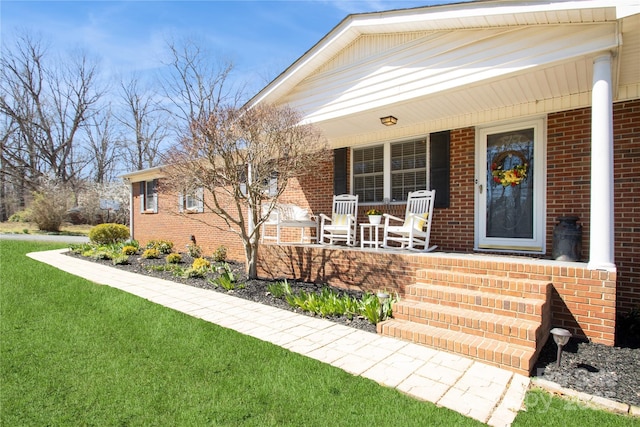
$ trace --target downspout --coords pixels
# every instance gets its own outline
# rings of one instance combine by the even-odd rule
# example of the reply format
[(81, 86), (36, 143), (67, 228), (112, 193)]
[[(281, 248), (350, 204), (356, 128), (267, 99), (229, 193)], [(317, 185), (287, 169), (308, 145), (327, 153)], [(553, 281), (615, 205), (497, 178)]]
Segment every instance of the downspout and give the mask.
[(129, 218), (130, 240), (134, 240), (134, 222), (133, 195), (133, 182), (129, 179), (125, 179), (128, 181), (129, 185), (129, 205), (130, 209)]

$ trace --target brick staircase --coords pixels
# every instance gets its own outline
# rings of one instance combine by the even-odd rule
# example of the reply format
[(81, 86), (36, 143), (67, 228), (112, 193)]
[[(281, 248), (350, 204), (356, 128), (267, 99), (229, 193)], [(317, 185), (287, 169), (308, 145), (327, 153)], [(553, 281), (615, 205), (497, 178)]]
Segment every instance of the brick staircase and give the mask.
[(416, 283), (406, 287), (404, 296), (393, 306), (393, 318), (378, 324), (378, 333), (403, 339), (431, 347), (456, 353), (528, 376), (548, 336), (551, 319), (550, 306), (552, 284), (546, 281), (533, 279), (517, 272), (523, 265), (515, 263), (479, 263), (471, 257), (455, 261), (432, 259), (429, 266), (417, 270)]

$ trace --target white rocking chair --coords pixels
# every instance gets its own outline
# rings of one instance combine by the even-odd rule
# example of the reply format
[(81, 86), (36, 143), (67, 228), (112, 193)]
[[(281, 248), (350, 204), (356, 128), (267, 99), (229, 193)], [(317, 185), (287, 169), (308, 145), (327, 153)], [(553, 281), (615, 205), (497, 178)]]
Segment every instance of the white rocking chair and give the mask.
[(358, 195), (342, 194), (344, 195), (334, 195), (333, 200), (333, 209), (331, 218), (324, 214), (320, 214), (320, 236), (319, 243), (326, 244), (325, 240), (328, 239), (328, 244), (333, 244), (337, 241), (345, 241), (348, 246), (354, 246), (356, 242), (356, 231), (357, 213)]
[[(418, 251), (429, 252), (435, 249), (438, 245), (429, 246), (430, 233), (433, 214), (433, 205), (435, 197), (435, 190), (420, 190), (408, 193), (405, 218), (403, 219), (387, 214), (383, 215), (385, 222), (382, 247), (391, 248), (394, 247), (388, 246), (388, 242), (399, 242), (401, 248)], [(391, 225), (391, 221), (401, 223), (401, 225)]]

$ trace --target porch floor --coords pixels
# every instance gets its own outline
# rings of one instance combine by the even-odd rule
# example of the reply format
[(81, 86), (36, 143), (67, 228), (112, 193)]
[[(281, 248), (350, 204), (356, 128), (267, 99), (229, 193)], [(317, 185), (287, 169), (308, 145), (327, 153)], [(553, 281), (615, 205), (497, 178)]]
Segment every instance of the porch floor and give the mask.
[(288, 349), (342, 369), (352, 374), (371, 379), (385, 386), (394, 388), (417, 399), (429, 401), (493, 426), (510, 425), (521, 408), (530, 382), (528, 377), (450, 353), (436, 350), (408, 342), (359, 330), (324, 320), (281, 310), (224, 294), (127, 272), (66, 256), (64, 249), (27, 254), (32, 258), (96, 283), (110, 286), (184, 313)]

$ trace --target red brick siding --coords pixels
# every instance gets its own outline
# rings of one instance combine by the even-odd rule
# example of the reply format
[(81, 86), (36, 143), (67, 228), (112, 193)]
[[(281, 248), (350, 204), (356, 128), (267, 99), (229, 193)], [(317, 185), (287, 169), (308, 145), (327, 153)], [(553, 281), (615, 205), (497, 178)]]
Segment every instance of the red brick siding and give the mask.
[(615, 205), (615, 260), (618, 275), (617, 306), (620, 313), (625, 313), (634, 308), (640, 308), (640, 100), (625, 102), (614, 104), (614, 152), (615, 166), (614, 171)]
[(194, 234), (198, 245), (202, 247), (205, 255), (209, 256), (221, 245), (226, 247), (228, 251), (228, 259), (241, 261), (245, 260), (244, 250), (237, 234), (230, 231), (228, 226), (218, 217), (210, 213), (195, 213), (187, 215), (178, 215), (177, 211), (178, 205), (178, 196), (171, 194), (158, 194), (158, 213), (140, 213), (140, 196), (138, 183), (133, 184), (133, 238), (139, 241), (144, 246), (149, 240), (160, 239), (171, 240), (174, 244), (174, 251), (185, 252), (186, 246), (190, 243), (190, 236)]
[[(640, 171), (640, 100), (614, 104), (615, 207), (615, 242), (617, 294), (612, 293), (611, 274), (602, 280), (587, 275), (608, 274), (599, 272), (583, 273), (571, 279), (555, 279), (554, 320), (565, 326), (575, 322), (585, 331), (585, 336), (596, 337), (596, 329), (602, 329), (600, 339), (607, 341), (612, 332), (608, 324), (613, 322), (611, 303), (603, 302), (616, 300), (618, 312), (622, 313), (640, 305)], [(552, 248), (552, 233), (558, 216), (577, 215), (583, 228), (583, 260), (587, 260), (589, 251), (590, 207), (590, 108), (548, 114), (547, 124), (547, 254), (543, 255), (549, 258)], [(474, 194), (475, 128), (451, 130), (451, 202), (449, 208), (434, 210), (431, 243), (448, 252), (473, 252), (474, 232)], [(284, 251), (298, 251), (303, 256), (296, 271), (305, 271), (304, 265), (314, 261), (319, 263), (314, 273), (304, 273), (305, 277), (325, 277), (349, 287), (364, 287), (371, 290), (382, 288), (399, 289), (411, 282), (412, 266), (404, 260), (386, 258), (383, 265), (393, 265), (393, 274), (384, 276), (376, 265), (367, 266), (356, 252), (349, 251), (320, 255), (297, 248), (280, 248), (278, 253), (262, 258), (275, 265), (261, 265), (264, 271), (274, 275)], [(211, 229), (166, 213), (166, 196), (160, 195), (160, 213), (153, 215), (139, 214), (138, 186), (134, 184), (134, 237), (144, 241), (154, 238), (172, 239), (179, 249), (187, 244), (190, 235), (195, 234), (200, 244), (206, 247), (209, 253), (222, 243), (230, 249), (230, 257), (241, 260), (245, 257), (236, 235), (227, 232)], [(333, 193), (333, 165), (331, 161), (318, 164), (310, 174), (292, 182), (282, 200), (306, 207), (314, 214), (331, 212), (331, 197)], [(395, 205), (384, 209), (400, 216), (404, 213), (404, 205)], [(299, 230), (291, 230), (284, 238), (299, 239)], [(360, 221), (365, 221), (364, 206), (359, 209)], [(368, 283), (364, 277), (376, 277), (377, 282)], [(348, 279), (338, 279), (343, 272)], [(287, 269), (293, 264), (289, 259)], [(603, 306), (594, 310), (602, 301)]]

